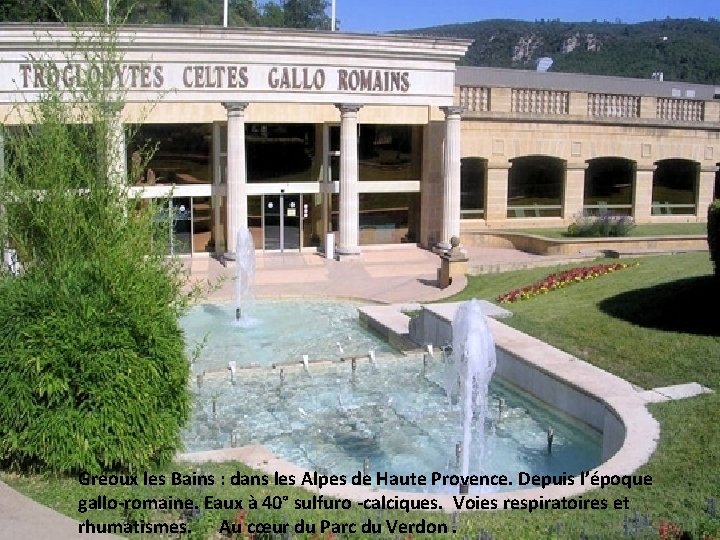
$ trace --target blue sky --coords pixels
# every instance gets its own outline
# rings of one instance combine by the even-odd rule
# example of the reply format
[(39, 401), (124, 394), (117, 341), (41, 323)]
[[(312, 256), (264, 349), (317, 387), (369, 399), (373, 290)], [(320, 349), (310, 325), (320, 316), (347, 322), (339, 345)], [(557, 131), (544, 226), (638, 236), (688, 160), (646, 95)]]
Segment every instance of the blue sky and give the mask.
[(580, 0), (361, 0), (336, 0), (336, 10), (341, 30), (351, 32), (380, 32), (499, 18), (533, 20), (542, 18), (569, 21), (607, 20), (613, 22), (618, 18), (623, 22), (636, 22), (669, 17), (676, 18), (720, 18), (720, 0), (602, 0), (591, 2)]

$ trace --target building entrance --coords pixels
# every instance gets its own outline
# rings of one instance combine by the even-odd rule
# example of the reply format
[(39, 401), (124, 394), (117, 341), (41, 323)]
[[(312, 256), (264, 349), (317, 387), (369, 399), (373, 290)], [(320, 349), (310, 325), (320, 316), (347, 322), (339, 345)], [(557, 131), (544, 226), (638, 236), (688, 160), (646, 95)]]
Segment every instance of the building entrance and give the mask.
[(264, 249), (276, 251), (295, 250), (300, 250), (302, 195), (298, 194), (282, 194), (278, 195), (264, 195)]

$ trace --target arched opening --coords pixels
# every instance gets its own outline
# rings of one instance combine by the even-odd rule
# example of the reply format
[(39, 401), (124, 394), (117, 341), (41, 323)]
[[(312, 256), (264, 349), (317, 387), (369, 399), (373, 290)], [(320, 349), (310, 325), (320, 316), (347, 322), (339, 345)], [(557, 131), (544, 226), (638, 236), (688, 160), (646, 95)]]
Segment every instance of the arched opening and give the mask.
[(699, 173), (700, 167), (698, 162), (682, 159), (667, 159), (656, 162), (657, 167), (653, 175), (652, 198), (652, 215), (659, 215), (676, 214), (680, 215), (685, 214), (695, 215), (697, 211), (697, 200)]
[(524, 156), (512, 160), (508, 178), (508, 218), (539, 217), (560, 217), (562, 210), (562, 202), (565, 177), (565, 160), (549, 156)]
[(716, 173), (715, 178), (715, 179), (713, 195), (713, 199), (719, 199), (720, 197), (720, 163), (717, 164), (719, 169)]
[(485, 192), (487, 173), (487, 159), (475, 157), (467, 157), (461, 159), (461, 211), (460, 215), (461, 219), (482, 219), (485, 215)]
[(588, 167), (585, 174), (583, 209), (584, 215), (600, 215), (608, 213), (619, 215), (632, 215), (633, 184), (635, 176), (635, 161), (617, 157), (600, 157), (588, 161)]

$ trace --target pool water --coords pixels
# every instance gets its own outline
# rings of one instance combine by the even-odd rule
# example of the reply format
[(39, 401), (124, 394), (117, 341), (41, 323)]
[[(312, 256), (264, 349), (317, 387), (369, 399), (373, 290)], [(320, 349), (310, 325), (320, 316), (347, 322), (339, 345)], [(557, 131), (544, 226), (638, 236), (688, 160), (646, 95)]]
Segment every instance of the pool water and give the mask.
[[(278, 455), (299, 466), (326, 474), (355, 475), (367, 463), (371, 475), (378, 471), (397, 475), (442, 473), (458, 474), (456, 447), (462, 439), (462, 414), (458, 406), (449, 402), (442, 387), (447, 366), (438, 354), (424, 365), (422, 356), (382, 356), (372, 363), (368, 360), (358, 361), (354, 371), (349, 361), (293, 368), (273, 369), (238, 370), (233, 385), (228, 374), (206, 379), (201, 387), (193, 386), (197, 401), (191, 425), (183, 435), (187, 452), (251, 444), (262, 444)], [(519, 472), (534, 474), (575, 474), (600, 464), (601, 446), (600, 433), (558, 412), (496, 377), (491, 384), (483, 442), (474, 435), (470, 474), (507, 474), (514, 482)], [(554, 431), (552, 454), (547, 453), (547, 431), (550, 426)], [(419, 486), (405, 489), (451, 491), (458, 488)], [(470, 493), (493, 491), (500, 488), (470, 487)], [(501, 416), (498, 405), (501, 397), (505, 401)]]
[(371, 349), (377, 353), (390, 353), (394, 351), (383, 339), (358, 324), (357, 308), (362, 304), (356, 302), (307, 299), (287, 300), (257, 300), (249, 307), (239, 323), (235, 321), (235, 306), (231, 304), (204, 304), (193, 307), (181, 321), (190, 354), (199, 344), (203, 344), (193, 370), (199, 372), (226, 369), (229, 361), (235, 361), (238, 367), (251, 366), (271, 366), (275, 364), (302, 362), (303, 355), (308, 355), (308, 361), (336, 359), (351, 356), (367, 355)]

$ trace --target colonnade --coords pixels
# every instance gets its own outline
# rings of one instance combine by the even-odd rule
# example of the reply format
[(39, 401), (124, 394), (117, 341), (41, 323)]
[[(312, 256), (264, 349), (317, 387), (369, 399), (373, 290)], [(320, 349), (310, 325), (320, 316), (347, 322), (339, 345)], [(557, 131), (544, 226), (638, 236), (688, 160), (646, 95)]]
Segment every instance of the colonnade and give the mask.
[[(335, 105), (340, 113), (340, 151), (338, 236), (335, 251), (340, 258), (360, 254), (359, 237), (359, 209), (358, 144), (358, 112), (363, 108), (361, 104), (340, 103)], [(224, 106), (227, 111), (227, 232), (225, 257), (231, 260), (235, 259), (235, 248), (238, 228), (248, 225), (247, 188), (247, 159), (245, 149), (245, 111), (249, 104), (245, 102), (224, 102)], [(460, 235), (460, 139), (461, 107), (442, 107), (445, 114), (445, 139), (443, 153), (442, 184), (442, 241), (448, 242), (451, 237)]]

